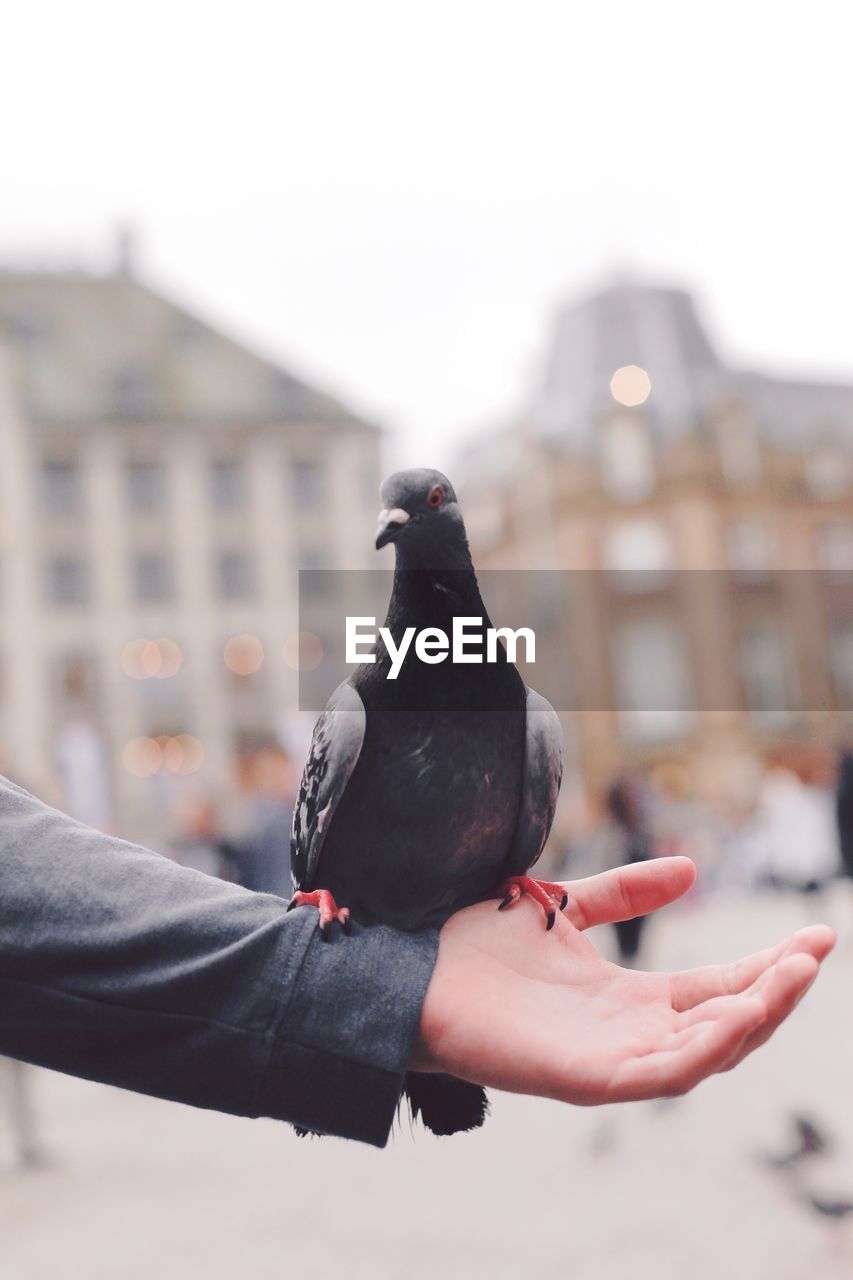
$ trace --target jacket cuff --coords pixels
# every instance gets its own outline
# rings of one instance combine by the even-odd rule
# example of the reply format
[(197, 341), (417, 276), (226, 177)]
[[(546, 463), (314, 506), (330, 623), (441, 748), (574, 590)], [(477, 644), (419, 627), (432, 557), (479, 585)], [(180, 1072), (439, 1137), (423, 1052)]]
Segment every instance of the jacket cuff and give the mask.
[(298, 908), (311, 935), (296, 977), (282, 993), (284, 1001), (257, 1099), (256, 1113), (288, 1120), (307, 1130), (359, 1140), (382, 1148), (387, 1143), (417, 1035), (423, 1002), (438, 954), (437, 929), (406, 933), (380, 925), (364, 927), (353, 924), (349, 936), (335, 927), (328, 941), (322, 940), (313, 908)]

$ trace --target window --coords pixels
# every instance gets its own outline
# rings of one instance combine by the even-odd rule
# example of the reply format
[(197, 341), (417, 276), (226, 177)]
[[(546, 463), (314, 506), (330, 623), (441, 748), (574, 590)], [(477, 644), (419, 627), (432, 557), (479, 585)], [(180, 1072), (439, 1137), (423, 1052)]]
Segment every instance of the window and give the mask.
[(217, 561), (217, 579), (219, 595), (226, 600), (242, 600), (251, 596), (254, 589), (254, 575), (252, 561), (247, 553), (238, 551), (226, 551), (219, 554)]
[(0, 316), (0, 321), (7, 330), (13, 341), (28, 346), (35, 346), (44, 341), (50, 334), (50, 325), (45, 315), (33, 310), (28, 309)]
[(640, 417), (621, 413), (609, 419), (602, 427), (601, 442), (601, 454), (602, 476), (605, 487), (613, 497), (622, 502), (633, 502), (640, 501), (651, 493), (655, 484), (655, 464), (647, 427)]
[(838, 710), (853, 711), (853, 622), (841, 624), (830, 633), (829, 642), (830, 667), (834, 683)]
[(303, 544), (298, 550), (298, 566), (300, 570), (321, 570), (329, 567), (329, 553), (321, 546), (310, 544)]
[(850, 467), (848, 459), (841, 450), (828, 446), (821, 446), (806, 457), (805, 470), (807, 484), (813, 495), (821, 499), (830, 500), (843, 496), (849, 487), (850, 479)]
[(161, 510), (165, 505), (167, 492), (166, 473), (161, 463), (150, 461), (133, 461), (128, 464), (127, 473), (129, 503), (132, 510), (139, 512), (152, 512)]
[(635, 592), (659, 589), (665, 584), (667, 573), (672, 563), (671, 548), (666, 528), (654, 518), (622, 521), (606, 531), (603, 548), (603, 561), (605, 569), (612, 575), (612, 584), (618, 591)]
[(729, 567), (739, 574), (759, 577), (764, 575), (772, 568), (773, 552), (771, 530), (764, 521), (752, 519), (743, 519), (732, 522), (726, 529), (726, 547)]
[(243, 467), (237, 459), (223, 458), (214, 460), (211, 464), (211, 499), (216, 510), (232, 510), (242, 505), (245, 495), (245, 477)]
[(154, 410), (156, 397), (154, 385), (147, 370), (135, 364), (128, 364), (116, 370), (112, 382), (113, 400), (115, 411), (119, 417), (132, 420), (144, 418), (150, 415)]
[(717, 439), (721, 469), (724, 481), (733, 488), (756, 483), (760, 477), (762, 464), (761, 453), (754, 425), (741, 410), (733, 409), (726, 413), (717, 426)]
[(74, 462), (48, 461), (42, 466), (42, 493), (44, 509), (52, 514), (59, 515), (68, 515), (79, 511), (81, 504), (81, 488), (79, 470)]
[(136, 684), (134, 690), (140, 712), (145, 724), (152, 727), (158, 723), (176, 726), (187, 723), (190, 717), (187, 709), (188, 697), (188, 685), (185, 665), (179, 672), (167, 679), (145, 679)]
[(299, 591), (301, 597), (308, 598), (326, 595), (335, 589), (337, 576), (322, 570), (329, 568), (329, 557), (322, 547), (314, 545), (303, 545), (298, 549)]
[(90, 596), (90, 579), (88, 563), (81, 557), (67, 556), (58, 556), (50, 559), (47, 564), (47, 596), (50, 603), (60, 606), (80, 606), (88, 603)]
[(316, 508), (324, 498), (326, 489), (326, 472), (323, 463), (315, 459), (295, 459), (291, 465), (291, 473), (292, 495), (295, 505), (304, 510)]
[(604, 553), (605, 567), (612, 570), (625, 571), (660, 571), (668, 569), (671, 563), (670, 545), (665, 528), (659, 521), (650, 519), (625, 521), (610, 528), (606, 535)]
[(789, 656), (780, 627), (773, 618), (751, 620), (743, 630), (740, 643), (740, 670), (747, 710), (755, 720), (771, 725), (787, 721), (790, 711), (790, 669)]
[(680, 631), (674, 622), (665, 618), (646, 618), (626, 622), (619, 626), (614, 635), (613, 658), (618, 710), (628, 736), (647, 741), (670, 738), (686, 731), (692, 722), (692, 694), (688, 665)]
[(361, 463), (358, 469), (359, 479), (359, 492), (364, 495), (365, 502), (370, 510), (378, 510), (381, 505), (379, 491), (382, 480), (382, 474), (377, 458), (371, 458), (371, 460)]
[(819, 530), (818, 537), (817, 555), (819, 567), (832, 574), (841, 574), (853, 571), (853, 524), (840, 522), (827, 525)]
[(133, 590), (135, 598), (142, 603), (158, 603), (170, 600), (173, 593), (172, 561), (165, 553), (153, 552), (142, 552), (134, 555), (132, 563)]

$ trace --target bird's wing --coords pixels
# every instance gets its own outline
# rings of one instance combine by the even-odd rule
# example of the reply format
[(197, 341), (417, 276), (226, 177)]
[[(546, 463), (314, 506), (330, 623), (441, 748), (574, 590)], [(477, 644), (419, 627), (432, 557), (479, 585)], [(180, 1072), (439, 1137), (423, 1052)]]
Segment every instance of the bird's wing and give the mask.
[(291, 864), (294, 883), (297, 888), (309, 888), (315, 873), (321, 849), (334, 813), (359, 757), (365, 733), (366, 713), (361, 697), (348, 681), (343, 681), (333, 693), (315, 726), (310, 749), (294, 808), (291, 841)]
[(526, 707), (526, 741), (521, 801), (510, 860), (511, 874), (522, 874), (537, 861), (542, 852), (552, 826), (562, 777), (563, 734), (559, 719), (550, 703), (532, 689), (528, 689)]

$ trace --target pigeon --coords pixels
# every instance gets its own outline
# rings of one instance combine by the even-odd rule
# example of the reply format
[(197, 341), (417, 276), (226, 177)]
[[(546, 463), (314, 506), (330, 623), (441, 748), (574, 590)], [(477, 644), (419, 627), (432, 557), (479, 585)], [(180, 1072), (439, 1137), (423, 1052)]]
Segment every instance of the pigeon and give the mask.
[(835, 1219), (843, 1219), (853, 1213), (853, 1201), (846, 1199), (831, 1199), (819, 1196), (812, 1193), (806, 1193), (805, 1202), (817, 1213), (823, 1216)]
[[(526, 875), (543, 851), (553, 820), (562, 774), (562, 728), (553, 707), (526, 684), (500, 644), (493, 663), (423, 662), (411, 651), (393, 680), (388, 647), (376, 642), (372, 662), (364, 662), (334, 692), (316, 725), (294, 810), (291, 845), (294, 894), (289, 909), (306, 905), (318, 909), (318, 924), (326, 939), (336, 924), (349, 931), (351, 919), (365, 927), (380, 923), (411, 931), (440, 926), (457, 910), (490, 898), (500, 898), (499, 910), (510, 908), (525, 893), (541, 905), (549, 930), (568, 900), (562, 886)], [(447, 477), (429, 468), (397, 472), (383, 482), (376, 549), (394, 543), (396, 564), (385, 626), (398, 648), (406, 628), (437, 628), (450, 636), (454, 618), (479, 618), (486, 629), (492, 625), (479, 591), (458, 499)], [(481, 1087), (446, 1075), (409, 1072), (404, 1086), (412, 1114), (436, 1134), (450, 1134), (482, 1125), (489, 1105)]]
[(828, 1150), (831, 1144), (828, 1137), (812, 1119), (801, 1114), (795, 1114), (790, 1118), (796, 1135), (796, 1146), (782, 1154), (767, 1155), (764, 1160), (771, 1168), (786, 1169), (807, 1157), (823, 1154)]

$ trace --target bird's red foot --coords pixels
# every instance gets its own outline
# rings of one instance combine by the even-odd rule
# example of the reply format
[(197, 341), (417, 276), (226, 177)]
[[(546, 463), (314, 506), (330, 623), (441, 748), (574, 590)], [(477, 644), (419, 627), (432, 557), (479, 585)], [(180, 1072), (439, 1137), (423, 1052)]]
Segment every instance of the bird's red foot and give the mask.
[(514, 876), (506, 881), (501, 891), (503, 896), (498, 909), (503, 910), (517, 902), (525, 893), (542, 907), (546, 915), (546, 930), (553, 928), (558, 910), (562, 911), (568, 903), (568, 895), (561, 884), (539, 880), (526, 876)]
[(287, 909), (289, 911), (300, 905), (307, 905), (317, 907), (319, 915), (319, 929), (324, 940), (328, 940), (329, 936), (328, 927), (333, 921), (338, 921), (346, 933), (350, 933), (350, 909), (346, 907), (338, 907), (333, 895), (327, 890), (320, 889), (308, 892), (300, 891), (295, 892)]

